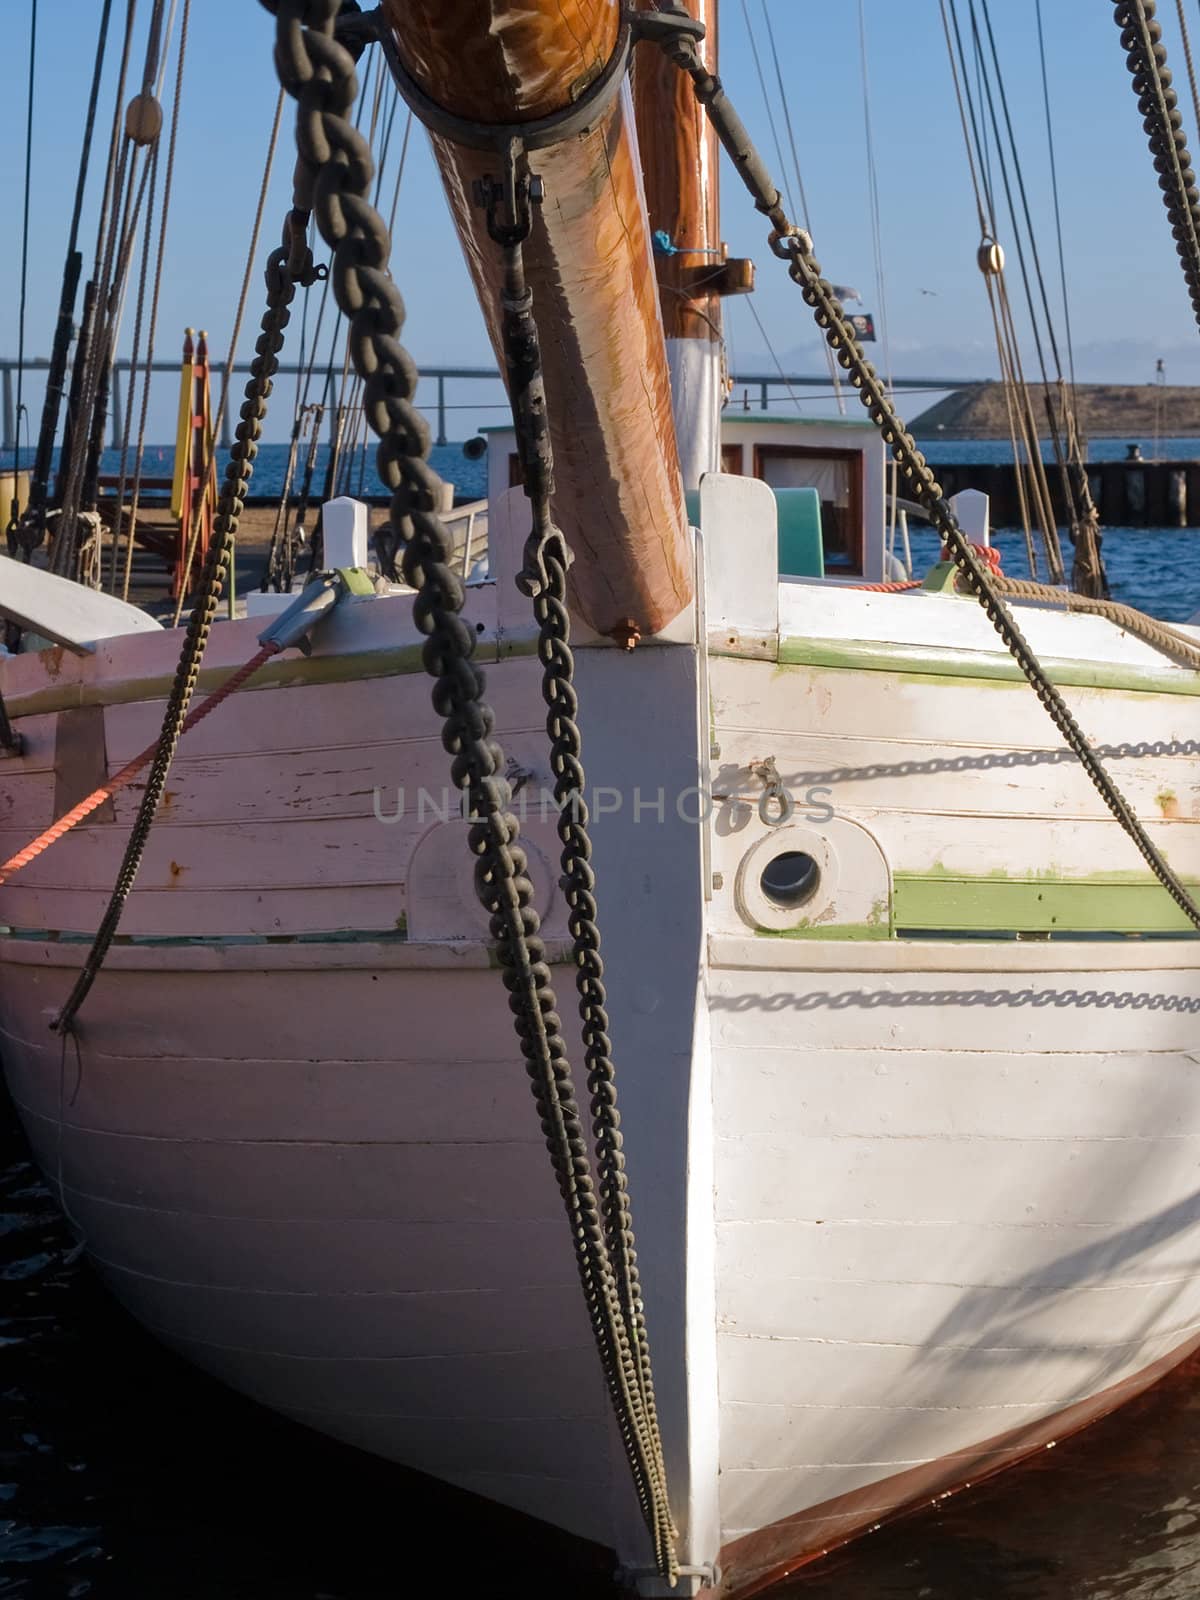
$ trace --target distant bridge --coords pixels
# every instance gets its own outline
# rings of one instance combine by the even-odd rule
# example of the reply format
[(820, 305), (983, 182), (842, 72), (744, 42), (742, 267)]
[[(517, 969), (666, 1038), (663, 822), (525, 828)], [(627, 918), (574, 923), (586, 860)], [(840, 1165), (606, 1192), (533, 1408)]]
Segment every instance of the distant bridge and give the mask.
[[(773, 372), (739, 371), (733, 377), (734, 390), (755, 391), (759, 409), (768, 410), (772, 392), (809, 388), (833, 389), (828, 371), (817, 375)], [(437, 444), (447, 444), (447, 384), (454, 382), (500, 382), (496, 367), (432, 366), (420, 369), (422, 381), (436, 382)], [(0, 389), (2, 393), (2, 433), (0, 451), (12, 452), (16, 444), (15, 380), (19, 364), (14, 358), (0, 358)], [(122, 357), (114, 363), (110, 396), (111, 435), (114, 446), (120, 446), (125, 424), (123, 379), (130, 373), (131, 361)], [(971, 387), (987, 380), (937, 377), (907, 377), (893, 379), (893, 388), (909, 390), (951, 391)], [(231, 444), (236, 405), (224, 417), (221, 444), (227, 449)], [(153, 372), (180, 374), (181, 359), (154, 361)], [(24, 362), (25, 372), (46, 372), (50, 366), (47, 358), (30, 358)], [(276, 375), (295, 378), (305, 371), (296, 364), (280, 363)], [(39, 408), (28, 419), (30, 443), (35, 443)], [(249, 362), (238, 361), (232, 368), (235, 376), (249, 373)], [(212, 371), (217, 376), (225, 369), (213, 360)], [(331, 433), (336, 428), (336, 416), (330, 415)], [(144, 363), (138, 363), (138, 371), (144, 370)]]

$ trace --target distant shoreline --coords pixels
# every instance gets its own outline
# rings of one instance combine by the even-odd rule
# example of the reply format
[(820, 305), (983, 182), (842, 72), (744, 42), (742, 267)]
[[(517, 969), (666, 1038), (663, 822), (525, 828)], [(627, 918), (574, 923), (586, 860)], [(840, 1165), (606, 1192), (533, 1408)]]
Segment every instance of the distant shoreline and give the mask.
[[(1155, 435), (1177, 438), (1200, 436), (1200, 386), (1081, 384), (1076, 386), (1077, 426), (1082, 437), (1116, 439), (1127, 435), (1131, 441)], [(1004, 386), (996, 381), (957, 390), (910, 420), (909, 431), (926, 438), (1008, 440), (1009, 420)], [(1032, 383), (1028, 389), (1041, 436), (1048, 439), (1044, 385)], [(1057, 411), (1057, 391), (1051, 385), (1051, 396)]]

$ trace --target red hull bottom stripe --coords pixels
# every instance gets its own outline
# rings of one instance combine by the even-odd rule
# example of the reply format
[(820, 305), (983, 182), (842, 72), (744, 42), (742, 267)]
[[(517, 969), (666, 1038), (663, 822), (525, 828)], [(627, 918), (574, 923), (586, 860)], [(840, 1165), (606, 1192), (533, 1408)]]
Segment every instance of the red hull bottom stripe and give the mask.
[(803, 1565), (826, 1555), (869, 1529), (982, 1480), (1088, 1425), (1144, 1391), (1200, 1346), (1200, 1333), (1140, 1372), (1039, 1421), (997, 1435), (971, 1449), (909, 1469), (852, 1492), (811, 1507), (732, 1542), (721, 1551), (722, 1594), (732, 1600), (748, 1600), (788, 1577)]

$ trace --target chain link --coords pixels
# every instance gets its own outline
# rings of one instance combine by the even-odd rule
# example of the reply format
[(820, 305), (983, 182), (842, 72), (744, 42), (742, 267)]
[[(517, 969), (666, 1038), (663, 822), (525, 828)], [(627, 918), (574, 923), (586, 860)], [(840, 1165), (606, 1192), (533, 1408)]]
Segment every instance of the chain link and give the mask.
[(266, 274), (267, 304), (218, 504), (213, 539), (201, 575), (156, 750), (111, 897), (90, 950), (73, 989), (52, 1027), (58, 1032), (69, 1031), (106, 958), (137, 875), (192, 698), (226, 576), (250, 478), (297, 283), (304, 283), (314, 268), (306, 243), (307, 214), (293, 211), (285, 223), (284, 242), (269, 258)]
[[(426, 638), (423, 655), (455, 784), (468, 794), (476, 892), (484, 905), (541, 1126), (572, 1234), (577, 1269), (612, 1405), (661, 1572), (673, 1581), (676, 1569), (617, 1116), (585, 812), (565, 594), (568, 557), (562, 535), (548, 526), (548, 487), (535, 503), (535, 524), (544, 534), (526, 590), (535, 595), (556, 789), (565, 808), (559, 824), (580, 987), (599, 1176), (599, 1200), (587, 1135), (579, 1111), (528, 871), (482, 671), (474, 661), (475, 633), (461, 616), (466, 592), (451, 563), (452, 543), (436, 512), (441, 484), (428, 464), (429, 431), (414, 404), (417, 370), (399, 341), (405, 307), (388, 269), (389, 233), (368, 199), (372, 165), (369, 148), (348, 117), (357, 89), (353, 58), (333, 37), (339, 0), (261, 0), (276, 17), (276, 63), (282, 85), (297, 101), (296, 205), (311, 206), (321, 235), (334, 252), (331, 279), (337, 303), (349, 320), (349, 353), (364, 384), (364, 414), (380, 441), (377, 456), (379, 476), (392, 492), (390, 524), (401, 545), (404, 580), (415, 589), (414, 622)], [(513, 396), (522, 439), (530, 438), (529, 418), (545, 414), (530, 301), (523, 285), (506, 307), (513, 357), (524, 373)], [(549, 478), (548, 449), (539, 457)]]
[[(717, 76), (709, 72), (699, 57), (693, 34), (682, 25), (685, 13), (678, 0), (669, 0), (656, 14), (659, 24), (680, 20), (658, 40), (667, 54), (691, 78), (696, 95), (759, 210), (772, 224), (768, 242), (774, 254), (784, 261), (829, 346), (891, 452), (910, 496), (924, 508), (970, 593), (975, 596), (1066, 743), (1077, 757), (1108, 809), (1127, 834), (1148, 866), (1194, 927), (1200, 928), (1200, 906), (1157, 848), (1092, 747), (1057, 688), (1050, 681), (1016, 621), (971, 548), (922, 453), (902, 423), (874, 367), (867, 358), (829, 282), (823, 278), (810, 236), (787, 217), (779, 191)], [(1125, 0), (1128, 7), (1141, 7), (1144, 0)]]
[(1172, 82), (1154, 0), (1121, 0), (1114, 6), (1114, 18), (1121, 31), (1121, 41), (1149, 143), (1196, 320), (1200, 325), (1200, 198)]
[(571, 558), (565, 537), (554, 521), (551, 504), (554, 482), (541, 354), (532, 296), (524, 272), (523, 246), (531, 231), (534, 206), (542, 201), (541, 179), (530, 173), (516, 140), (506, 147), (502, 181), (482, 180), (475, 199), (486, 207), (489, 233), (502, 250), (501, 335), (524, 489), (533, 519), (518, 584), (533, 600), (558, 817), (562, 887), (567, 901), (599, 1183), (600, 1214), (625, 1336), (620, 1345), (623, 1388), (629, 1391), (640, 1419), (631, 1466), (648, 1499), (648, 1520), (661, 1570), (674, 1574), (674, 1530), (670, 1513), (618, 1109), (592, 858), (567, 597), (567, 572)]

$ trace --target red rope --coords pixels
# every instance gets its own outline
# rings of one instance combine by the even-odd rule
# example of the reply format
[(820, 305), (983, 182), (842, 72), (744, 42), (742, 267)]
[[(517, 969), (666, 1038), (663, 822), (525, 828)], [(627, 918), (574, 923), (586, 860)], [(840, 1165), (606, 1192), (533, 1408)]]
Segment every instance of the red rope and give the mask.
[[(998, 548), (971, 542), (970, 549), (975, 553), (991, 572), (1001, 576), (1001, 553)], [(952, 556), (947, 548), (943, 547), (940, 560), (945, 561), (951, 560)]]
[[(0, 884), (31, 862), (94, 811), (107, 799), (126, 786), (151, 761), (158, 747), (157, 739), (104, 784), (97, 788), (16, 854), (0, 865)], [(280, 647), (273, 643), (264, 646), (186, 717), (180, 732), (181, 737), (215, 709), (246, 682)]]
[[(854, 584), (849, 586), (857, 590), (886, 593), (909, 591), (923, 586), (923, 580), (912, 579), (905, 581)], [(992, 573), (1001, 577), (1001, 552), (995, 547), (971, 543), (970, 547)], [(946, 561), (951, 558), (947, 549), (943, 548), (941, 552), (941, 560)]]

